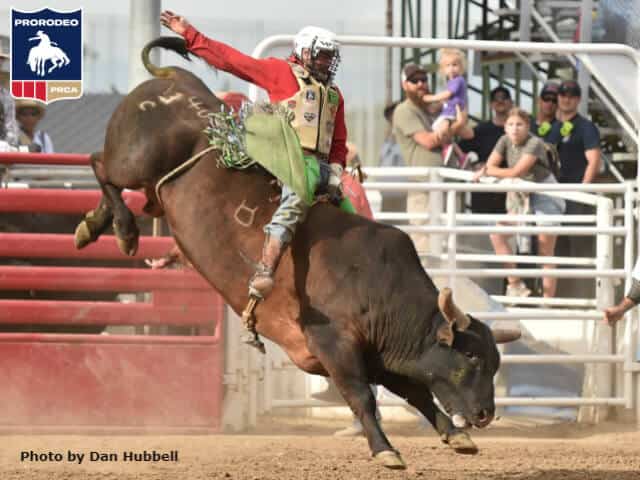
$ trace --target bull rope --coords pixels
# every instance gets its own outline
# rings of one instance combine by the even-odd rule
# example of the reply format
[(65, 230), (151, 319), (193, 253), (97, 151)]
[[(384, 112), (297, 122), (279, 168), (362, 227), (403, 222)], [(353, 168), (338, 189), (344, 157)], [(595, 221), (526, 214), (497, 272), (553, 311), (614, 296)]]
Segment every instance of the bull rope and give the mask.
[(155, 189), (156, 197), (162, 208), (162, 201), (160, 195), (160, 188), (168, 181), (172, 179), (180, 174), (184, 171), (192, 166), (203, 156), (211, 151), (216, 149), (216, 146), (209, 146), (203, 150), (193, 156), (185, 162), (181, 164), (170, 172), (160, 179), (156, 185)]

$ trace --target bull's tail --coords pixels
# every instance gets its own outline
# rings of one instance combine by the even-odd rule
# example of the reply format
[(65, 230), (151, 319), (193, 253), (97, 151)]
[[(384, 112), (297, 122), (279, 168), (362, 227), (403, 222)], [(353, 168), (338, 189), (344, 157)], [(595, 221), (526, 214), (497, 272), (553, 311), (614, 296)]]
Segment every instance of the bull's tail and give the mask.
[(183, 38), (172, 36), (162, 36), (148, 43), (143, 49), (141, 53), (142, 62), (149, 73), (155, 77), (167, 78), (173, 76), (176, 72), (173, 67), (158, 67), (152, 64), (149, 58), (150, 51), (157, 46), (165, 49), (174, 51), (187, 60), (190, 61), (189, 53), (186, 47), (186, 43)]

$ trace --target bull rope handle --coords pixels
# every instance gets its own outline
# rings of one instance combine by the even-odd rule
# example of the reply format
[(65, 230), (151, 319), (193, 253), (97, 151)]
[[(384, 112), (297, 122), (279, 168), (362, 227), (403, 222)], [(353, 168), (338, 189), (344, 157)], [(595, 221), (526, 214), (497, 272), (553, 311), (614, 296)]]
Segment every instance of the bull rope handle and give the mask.
[(156, 196), (161, 207), (162, 205), (162, 201), (160, 195), (160, 189), (165, 183), (185, 170), (190, 167), (195, 163), (203, 156), (211, 151), (216, 149), (217, 147), (213, 146), (209, 146), (209, 147), (197, 153), (185, 162), (181, 164), (170, 172), (160, 179), (156, 185), (155, 190)]

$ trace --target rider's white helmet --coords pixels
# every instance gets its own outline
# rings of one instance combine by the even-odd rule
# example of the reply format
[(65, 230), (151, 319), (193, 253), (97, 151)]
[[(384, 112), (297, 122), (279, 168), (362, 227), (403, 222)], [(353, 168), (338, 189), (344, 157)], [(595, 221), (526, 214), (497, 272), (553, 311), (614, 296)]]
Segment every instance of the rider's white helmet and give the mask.
[(340, 60), (339, 43), (336, 39), (335, 33), (320, 27), (312, 26), (306, 26), (297, 33), (294, 39), (294, 53), (297, 58), (302, 60), (302, 50), (306, 48), (310, 50), (311, 60), (314, 61), (322, 51), (332, 54), (332, 61), (329, 70), (329, 80), (331, 80), (337, 71)]

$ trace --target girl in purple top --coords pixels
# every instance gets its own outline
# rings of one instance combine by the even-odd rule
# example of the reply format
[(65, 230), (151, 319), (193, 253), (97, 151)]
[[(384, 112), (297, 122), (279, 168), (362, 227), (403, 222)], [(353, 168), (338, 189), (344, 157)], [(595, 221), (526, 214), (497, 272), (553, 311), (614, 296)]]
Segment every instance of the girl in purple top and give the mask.
[(464, 78), (465, 68), (464, 53), (457, 49), (443, 48), (440, 52), (440, 70), (447, 80), (447, 90), (436, 94), (427, 94), (423, 97), (423, 101), (427, 103), (441, 101), (445, 102), (441, 113), (436, 120), (433, 125), (434, 132), (442, 139), (449, 141), (457, 132), (451, 131), (451, 126), (456, 117), (456, 112), (458, 108), (462, 111), (466, 109), (467, 105), (467, 86)]

